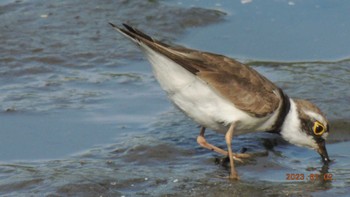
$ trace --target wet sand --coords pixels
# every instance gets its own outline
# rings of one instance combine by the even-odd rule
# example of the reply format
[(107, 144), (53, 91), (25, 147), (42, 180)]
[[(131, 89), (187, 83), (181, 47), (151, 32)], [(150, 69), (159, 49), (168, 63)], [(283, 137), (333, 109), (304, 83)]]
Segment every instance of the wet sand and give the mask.
[[(350, 61), (347, 57), (350, 52), (349, 40), (343, 36), (349, 34), (349, 21), (345, 20), (350, 3), (309, 1), (305, 2), (279, 1), (236, 1), (116, 1), (84, 2), (80, 0), (59, 2), (34, 0), (36, 1), (7, 1), (0, 4), (0, 43), (0, 84), (0, 195), (7, 196), (331, 196), (347, 196), (350, 191), (350, 131), (349, 111), (350, 93)], [(129, 22), (159, 39), (200, 49), (229, 55), (249, 64), (283, 88), (290, 96), (306, 98), (318, 104), (327, 115), (331, 123), (331, 134), (327, 146), (331, 158), (335, 161), (328, 166), (323, 166), (317, 152), (288, 144), (278, 136), (266, 133), (260, 133), (238, 136), (233, 142), (235, 152), (244, 150), (257, 156), (237, 166), (241, 181), (232, 182), (224, 178), (229, 172), (228, 166), (219, 162), (222, 158), (218, 155), (200, 148), (195, 140), (200, 128), (169, 102), (153, 76), (149, 64), (136, 47), (109, 27), (108, 21), (116, 23)], [(225, 149), (224, 136), (208, 131), (207, 140)], [(288, 174), (304, 174), (304, 180), (288, 180)], [(327, 180), (317, 178), (326, 175)]]

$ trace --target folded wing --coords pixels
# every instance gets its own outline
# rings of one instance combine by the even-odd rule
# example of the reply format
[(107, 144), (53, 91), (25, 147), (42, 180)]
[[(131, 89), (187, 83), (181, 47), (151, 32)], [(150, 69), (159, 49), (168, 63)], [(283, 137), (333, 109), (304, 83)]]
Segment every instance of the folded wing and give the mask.
[(178, 64), (207, 83), (220, 95), (233, 103), (238, 108), (256, 117), (262, 117), (272, 113), (278, 108), (282, 99), (282, 90), (279, 88), (266, 78), (250, 67), (235, 60), (218, 54), (203, 52), (183, 47), (173, 47), (156, 40), (136, 29), (128, 25), (124, 24), (125, 29), (123, 29), (111, 24), (114, 28), (128, 37), (141, 46), (143, 44), (155, 51), (165, 56)]

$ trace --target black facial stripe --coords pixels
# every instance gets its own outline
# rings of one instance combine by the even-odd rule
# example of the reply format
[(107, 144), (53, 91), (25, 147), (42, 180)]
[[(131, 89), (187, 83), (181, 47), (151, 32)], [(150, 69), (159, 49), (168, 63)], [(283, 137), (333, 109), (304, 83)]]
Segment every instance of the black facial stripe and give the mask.
[[(315, 135), (314, 130), (313, 132), (314, 123), (315, 125), (314, 121), (312, 121), (305, 119), (301, 119), (301, 126), (304, 131), (306, 131), (306, 134), (312, 136), (313, 138), (316, 142), (316, 143), (320, 143), (325, 141), (325, 139), (321, 137), (323, 136), (321, 135)], [(328, 132), (329, 130), (329, 126), (327, 123), (326, 131), (324, 132)]]
[(305, 119), (301, 119), (301, 127), (304, 132), (305, 130), (307, 135), (311, 135), (314, 136), (313, 129), (313, 122), (312, 124), (309, 120)]

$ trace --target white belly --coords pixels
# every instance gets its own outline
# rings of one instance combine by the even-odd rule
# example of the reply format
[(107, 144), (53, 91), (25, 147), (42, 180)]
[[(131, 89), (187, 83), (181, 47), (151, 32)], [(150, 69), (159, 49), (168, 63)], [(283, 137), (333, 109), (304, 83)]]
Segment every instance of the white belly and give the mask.
[(250, 132), (265, 130), (266, 126), (270, 127), (271, 125), (264, 124), (269, 117), (260, 118), (256, 118), (235, 107), (233, 103), (224, 98), (216, 92), (202, 80), (166, 57), (157, 53), (150, 49), (145, 47), (144, 49), (147, 56), (153, 67), (154, 74), (161, 86), (167, 93), (169, 97), (175, 104), (177, 106), (196, 122), (205, 127), (221, 133), (225, 133), (231, 123), (235, 123), (236, 127), (235, 134), (240, 134)]

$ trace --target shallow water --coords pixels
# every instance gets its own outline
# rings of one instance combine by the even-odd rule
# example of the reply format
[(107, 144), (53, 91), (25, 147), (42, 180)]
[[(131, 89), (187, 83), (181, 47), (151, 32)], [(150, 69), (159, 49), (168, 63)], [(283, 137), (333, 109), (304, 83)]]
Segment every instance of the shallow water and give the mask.
[[(255, 1), (110, 1), (88, 2), (79, 0), (69, 1), (5, 1), (0, 4), (0, 49), (1, 53), (0, 64), (0, 194), (6, 196), (221, 196), (346, 196), (350, 191), (350, 132), (349, 110), (350, 94), (350, 62), (347, 58), (350, 53), (349, 33), (350, 21), (345, 20), (350, 3), (337, 1)], [(116, 23), (127, 21), (159, 39), (209, 51), (230, 55), (248, 63), (281, 87), (292, 97), (301, 97), (311, 100), (321, 107), (331, 122), (331, 135), (327, 147), (333, 163), (327, 167), (323, 167), (318, 154), (313, 151), (291, 145), (274, 135), (262, 133), (239, 136), (233, 141), (235, 151), (246, 150), (257, 155), (237, 168), (242, 181), (231, 182), (224, 178), (228, 173), (228, 168), (219, 164), (220, 156), (199, 147), (195, 141), (199, 131), (198, 126), (172, 106), (152, 75), (149, 65), (136, 47), (109, 27), (108, 21)], [(225, 149), (224, 136), (208, 131), (207, 140)], [(287, 174), (304, 174), (304, 180), (287, 180)], [(314, 176), (325, 174), (333, 180), (310, 179)]]

